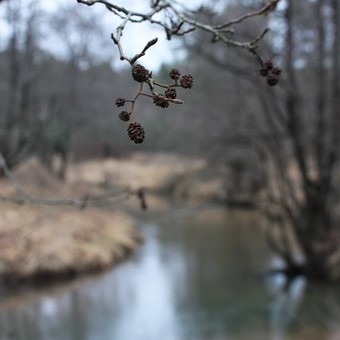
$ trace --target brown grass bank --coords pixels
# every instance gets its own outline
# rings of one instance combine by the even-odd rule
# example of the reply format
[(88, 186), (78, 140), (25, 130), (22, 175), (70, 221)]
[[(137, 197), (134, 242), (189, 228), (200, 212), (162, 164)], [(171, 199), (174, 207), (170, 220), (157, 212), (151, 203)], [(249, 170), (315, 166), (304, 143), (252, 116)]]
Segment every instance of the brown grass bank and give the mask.
[[(0, 280), (6, 283), (14, 284), (43, 282), (53, 280), (71, 278), (80, 274), (104, 270), (125, 258), (131, 253), (135, 251), (142, 239), (140, 232), (136, 229), (133, 220), (123, 212), (115, 212), (108, 209), (90, 208), (80, 211), (71, 207), (58, 207), (23, 205), (0, 202)], [(31, 159), (18, 168), (14, 173), (25, 190), (38, 196), (61, 197), (82, 195), (85, 187), (74, 186), (69, 182), (64, 183), (56, 179), (47, 172), (36, 159)], [(1, 179), (0, 184), (2, 195), (12, 195), (14, 191), (7, 179)]]
[(124, 258), (136, 249), (141, 240), (141, 236), (135, 228), (131, 219), (124, 214), (114, 213), (92, 208), (81, 212), (71, 208), (39, 207), (26, 206), (20, 207), (1, 203), (0, 208), (1, 219), (0, 224), (0, 276), (7, 283), (35, 282), (40, 281), (74, 277), (81, 273), (95, 272), (106, 269)]
[[(127, 202), (119, 203), (119, 213), (109, 209), (90, 208), (80, 211), (71, 207), (51, 207), (26, 205), (22, 206), (0, 202), (0, 277), (7, 282), (14, 283), (42, 281), (73, 277), (81, 273), (104, 270), (121, 260), (136, 249), (141, 241), (142, 237), (127, 212), (132, 209), (139, 209), (139, 200), (135, 197)], [(168, 197), (190, 201), (200, 202), (223, 196), (224, 185), (219, 176), (206, 176), (208, 165), (204, 160), (187, 158), (166, 154), (136, 154), (127, 159), (94, 160), (70, 165), (65, 183), (53, 177), (35, 157), (23, 163), (14, 171), (14, 175), (26, 191), (36, 196), (53, 198), (70, 197), (81, 197), (106, 193), (128, 188), (133, 191), (143, 186), (147, 191), (151, 210), (162, 210), (162, 200), (152, 194), (164, 194)], [(2, 195), (14, 195), (14, 190), (7, 179), (1, 179), (0, 186)]]

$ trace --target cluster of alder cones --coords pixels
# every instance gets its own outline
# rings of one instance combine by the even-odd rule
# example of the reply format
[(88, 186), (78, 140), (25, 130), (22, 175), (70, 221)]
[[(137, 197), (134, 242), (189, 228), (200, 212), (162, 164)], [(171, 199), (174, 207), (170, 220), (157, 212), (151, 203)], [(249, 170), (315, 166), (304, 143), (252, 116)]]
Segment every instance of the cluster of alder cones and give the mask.
[(278, 84), (282, 70), (278, 67), (274, 67), (273, 62), (269, 59), (265, 61), (259, 71), (261, 76), (265, 77), (267, 81), (268, 85), (272, 86), (276, 86)]
[[(147, 83), (151, 92), (150, 94), (143, 93), (141, 88), (133, 100), (128, 100), (121, 97), (117, 98), (115, 102), (117, 107), (122, 107), (127, 103), (131, 103), (130, 111), (124, 110), (119, 113), (119, 119), (125, 122), (130, 122), (127, 129), (129, 138), (136, 144), (142, 144), (145, 138), (145, 132), (143, 126), (135, 120), (135, 113), (134, 111), (136, 99), (141, 95), (151, 97), (155, 105), (162, 108), (167, 108), (172, 103), (183, 103), (182, 101), (177, 99), (177, 95), (176, 88), (179, 87), (186, 89), (190, 89), (193, 85), (193, 77), (189, 73), (182, 76), (179, 70), (175, 68), (170, 70), (169, 75), (173, 82), (171, 84), (165, 85), (159, 83), (152, 78), (152, 73), (142, 65), (138, 64), (132, 67), (132, 76), (135, 81), (141, 84)], [(266, 78), (268, 85), (273, 86), (277, 85), (280, 79), (281, 71), (280, 67), (274, 67), (273, 62), (269, 59), (262, 63), (262, 66), (259, 71), (261, 76)], [(164, 89), (164, 92), (160, 93), (155, 91), (155, 86), (157, 86)]]
[[(117, 98), (115, 102), (117, 107), (123, 107), (127, 102), (131, 103), (130, 111), (124, 110), (119, 113), (119, 119), (125, 122), (130, 122), (127, 129), (128, 135), (131, 140), (137, 144), (143, 143), (145, 136), (145, 131), (141, 124), (134, 120), (135, 115), (134, 111), (136, 99), (141, 95), (144, 95), (152, 98), (155, 105), (162, 108), (167, 108), (172, 103), (183, 103), (182, 101), (177, 99), (177, 95), (176, 88), (179, 87), (186, 89), (190, 89), (193, 85), (193, 78), (189, 73), (182, 76), (179, 70), (174, 68), (170, 70), (169, 77), (174, 81), (170, 84), (164, 85), (157, 82), (152, 78), (152, 73), (143, 66), (139, 64), (132, 67), (132, 76), (135, 81), (142, 84), (147, 83), (151, 92), (150, 94), (142, 93), (142, 87), (133, 100), (128, 100), (121, 97)], [(164, 92), (160, 93), (155, 91), (155, 86), (157, 86), (164, 89)]]

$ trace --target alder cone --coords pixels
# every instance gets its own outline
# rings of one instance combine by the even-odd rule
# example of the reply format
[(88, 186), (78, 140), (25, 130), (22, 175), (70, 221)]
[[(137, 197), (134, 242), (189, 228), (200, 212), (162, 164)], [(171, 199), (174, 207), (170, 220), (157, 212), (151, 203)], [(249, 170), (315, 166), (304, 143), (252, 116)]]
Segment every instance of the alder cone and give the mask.
[(121, 107), (125, 105), (126, 100), (123, 98), (120, 97), (116, 99), (115, 103), (117, 107)]
[(273, 68), (273, 64), (272, 60), (269, 59), (265, 61), (264, 64), (265, 68), (268, 70), (272, 70)]
[(165, 95), (167, 98), (176, 99), (177, 95), (176, 90), (173, 88), (169, 88), (165, 91)]
[(127, 130), (129, 138), (137, 144), (139, 144), (143, 143), (145, 136), (144, 128), (142, 127), (140, 123), (135, 122), (131, 122), (129, 125)]
[(279, 76), (275, 74), (271, 74), (267, 77), (267, 81), (268, 85), (272, 86), (276, 86), (279, 81)]
[(193, 85), (193, 77), (189, 74), (187, 75), (182, 76), (181, 80), (180, 81), (181, 86), (186, 89), (191, 88)]
[(139, 64), (136, 65), (132, 67), (132, 76), (134, 80), (141, 83), (145, 81), (150, 77), (150, 73), (146, 68)]
[(274, 69), (273, 67), (272, 74), (279, 76), (281, 76), (279, 75), (283, 72), (282, 71), (280, 68), (276, 67)]
[(131, 113), (126, 111), (121, 111), (123, 112), (120, 112), (119, 117), (122, 121), (126, 121), (125, 122), (130, 120), (130, 117)]
[(269, 73), (268, 69), (266, 68), (261, 68), (259, 71), (260, 75), (264, 77), (267, 77)]
[(180, 71), (178, 69), (174, 68), (169, 72), (169, 74), (170, 78), (176, 80), (178, 80), (180, 77)]
[(169, 102), (165, 99), (161, 97), (163, 96), (155, 96), (153, 99), (153, 101), (155, 105), (163, 108), (167, 108), (169, 106)]

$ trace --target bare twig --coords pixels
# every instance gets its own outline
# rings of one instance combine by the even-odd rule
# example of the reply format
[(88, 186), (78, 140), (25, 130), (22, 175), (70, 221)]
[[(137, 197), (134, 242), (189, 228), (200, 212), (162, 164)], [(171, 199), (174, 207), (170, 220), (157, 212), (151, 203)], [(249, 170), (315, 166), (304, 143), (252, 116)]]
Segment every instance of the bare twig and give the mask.
[[(262, 15), (267, 13), (274, 9), (280, 0), (272, 0), (258, 10), (250, 13), (245, 14), (236, 19), (230, 20), (218, 25), (211, 25), (194, 18), (183, 10), (178, 10), (178, 2), (171, 0), (154, 0), (150, 1), (149, 10), (138, 12), (123, 6), (119, 6), (112, 1), (102, 0), (76, 0), (78, 3), (89, 6), (97, 4), (102, 4), (111, 12), (122, 20), (111, 37), (118, 49), (120, 58), (122, 61), (126, 60), (132, 67), (138, 59), (144, 56), (149, 49), (157, 43), (158, 37), (147, 42), (142, 51), (136, 54), (132, 58), (125, 55), (121, 41), (123, 31), (129, 22), (136, 23), (147, 22), (162, 27), (166, 32), (168, 39), (174, 36), (181, 36), (189, 33), (198, 28), (211, 34), (214, 41), (220, 41), (228, 45), (244, 49), (255, 55), (260, 61), (262, 60), (257, 50), (258, 45), (268, 32), (268, 28), (264, 29), (259, 35), (252, 40), (248, 41), (240, 41), (232, 39), (228, 35), (234, 33), (234, 26), (243, 22), (253, 17)], [(17, 197), (7, 197), (0, 194), (0, 199), (17, 203), (41, 204), (46, 205), (68, 205), (83, 208), (89, 205), (97, 205), (110, 204), (114, 201), (118, 201), (136, 193), (129, 190), (125, 190), (121, 192), (97, 196), (88, 196), (81, 198), (53, 199), (47, 198), (41, 198), (33, 196), (24, 190), (8, 167), (2, 154), (0, 152), (0, 168), (1, 168), (15, 190)], [(155, 99), (160, 99), (166, 103), (182, 104), (184, 102), (180, 99), (170, 98), (156, 92), (154, 86), (156, 85), (167, 89), (179, 86), (176, 79), (175, 84), (169, 85), (158, 84), (150, 75), (147, 80), (152, 95), (144, 94), (142, 84), (135, 98), (131, 101), (132, 111), (134, 115), (134, 108), (136, 99), (141, 95), (149, 96)], [(164, 12), (163, 20), (158, 19), (157, 14)], [(137, 192), (138, 197), (141, 197), (141, 192)]]
[(133, 64), (140, 58), (144, 56), (146, 52), (149, 48), (157, 43), (158, 39), (159, 38), (155, 38), (151, 40), (145, 45), (141, 53), (136, 54), (130, 61), (131, 66)]
[[(266, 14), (274, 9), (280, 0), (272, 0), (266, 3), (263, 7), (256, 11), (247, 13), (235, 19), (229, 20), (218, 25), (212, 25), (203, 22), (186, 14), (184, 10), (179, 10), (175, 1), (166, 0), (152, 1), (150, 5), (151, 10), (148, 12), (137, 12), (104, 0), (77, 0), (78, 3), (84, 4), (90, 6), (99, 3), (104, 5), (115, 14), (124, 20), (117, 28), (117, 36), (112, 38), (121, 50), (119, 42), (122, 31), (128, 21), (133, 22), (148, 22), (160, 26), (164, 28), (169, 40), (173, 36), (181, 36), (191, 32), (195, 29), (199, 29), (211, 33), (213, 37), (213, 41), (221, 41), (227, 45), (245, 49), (253, 53), (254, 49), (257, 45), (264, 37), (268, 32), (267, 28), (262, 32), (253, 40), (244, 42), (232, 39), (225, 34), (232, 34), (235, 30), (231, 27), (241, 23), (254, 17)], [(166, 19), (162, 21), (155, 19), (155, 15), (162, 11), (166, 14), (165, 18), (171, 18), (167, 21)], [(121, 59), (129, 61), (120, 50)], [(189, 29), (181, 30), (184, 24), (189, 25)]]
[(257, 11), (247, 13), (244, 15), (238, 18), (225, 23), (220, 25), (215, 26), (216, 29), (221, 30), (230, 26), (241, 23), (246, 20), (252, 17), (259, 16), (267, 13), (275, 9), (276, 6), (280, 0), (274, 0), (270, 1)]

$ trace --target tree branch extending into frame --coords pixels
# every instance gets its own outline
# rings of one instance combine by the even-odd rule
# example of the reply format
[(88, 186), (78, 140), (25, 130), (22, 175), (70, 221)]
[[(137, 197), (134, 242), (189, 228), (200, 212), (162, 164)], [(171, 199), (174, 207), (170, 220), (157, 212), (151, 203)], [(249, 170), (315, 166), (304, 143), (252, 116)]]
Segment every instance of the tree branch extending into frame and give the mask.
[[(187, 73), (180, 80), (180, 72), (176, 69), (170, 70), (169, 74), (170, 78), (174, 80), (174, 83), (162, 86), (153, 78), (152, 73), (141, 65), (135, 63), (141, 58), (158, 42), (158, 38), (147, 41), (141, 52), (136, 54), (132, 57), (127, 56), (124, 52), (122, 41), (123, 32), (128, 23), (140, 23), (144, 22), (160, 26), (165, 30), (166, 36), (169, 40), (174, 36), (181, 36), (189, 33), (196, 29), (206, 31), (212, 35), (212, 42), (220, 41), (229, 46), (245, 49), (256, 57), (261, 66), (260, 74), (267, 78), (267, 82), (270, 86), (274, 86), (278, 83), (281, 70), (273, 65), (270, 60), (268, 64), (262, 58), (257, 50), (259, 43), (269, 31), (267, 27), (250, 41), (239, 41), (229, 37), (235, 32), (234, 26), (240, 24), (253, 17), (263, 15), (268, 13), (274, 9), (280, 0), (270, 0), (263, 6), (259, 10), (245, 14), (234, 20), (229, 20), (217, 25), (208, 24), (197, 18), (198, 14), (194, 11), (188, 11), (175, 0), (152, 0), (147, 10), (138, 12), (116, 4), (115, 1), (99, 0), (76, 0), (78, 3), (90, 6), (97, 4), (102, 4), (111, 12), (122, 20), (116, 28), (115, 32), (111, 34), (111, 38), (117, 47), (121, 61), (127, 61), (132, 68), (132, 75), (133, 79), (141, 84), (138, 92), (134, 99), (126, 99), (119, 97), (115, 102), (118, 107), (124, 106), (127, 102), (131, 103), (130, 111), (125, 110), (119, 113), (119, 118), (124, 121), (131, 121), (127, 130), (130, 139), (138, 144), (142, 143), (145, 137), (145, 133), (144, 129), (140, 123), (136, 121), (136, 100), (142, 95), (152, 98), (155, 105), (166, 109), (171, 104), (183, 104), (183, 101), (177, 98), (175, 87), (191, 88), (193, 84), (193, 77)], [(150, 95), (142, 92), (144, 82), (149, 85)], [(164, 93), (156, 92), (155, 85), (165, 89)], [(163, 15), (163, 19), (158, 18), (161, 12)]]
[[(123, 31), (128, 23), (139, 23), (146, 22), (163, 28), (169, 41), (173, 36), (182, 36), (198, 29), (211, 33), (213, 42), (220, 41), (229, 46), (244, 49), (256, 56), (261, 65), (263, 76), (267, 76), (268, 85), (276, 85), (281, 71), (273, 67), (271, 63), (266, 64), (258, 52), (258, 45), (268, 32), (267, 27), (250, 41), (240, 41), (229, 38), (235, 31), (234, 27), (254, 17), (266, 14), (273, 10), (280, 0), (270, 0), (259, 10), (243, 15), (233, 20), (228, 20), (217, 25), (207, 24), (195, 18), (195, 12), (179, 8), (179, 3), (174, 0), (150, 0), (150, 9), (144, 12), (139, 12), (117, 5), (113, 2), (105, 0), (75, 0), (81, 4), (91, 6), (95, 4), (102, 4), (111, 12), (122, 20), (111, 37), (118, 49), (121, 60), (129, 63), (132, 68), (132, 75), (135, 80), (140, 83), (139, 89), (135, 97), (131, 101), (119, 97), (116, 101), (117, 107), (123, 106), (128, 102), (132, 103), (130, 112), (123, 111), (118, 115), (121, 120), (128, 121), (133, 118), (127, 129), (130, 139), (139, 144), (144, 141), (144, 130), (140, 123), (135, 122), (135, 107), (136, 101), (141, 95), (152, 98), (155, 105), (165, 109), (170, 104), (183, 104), (182, 100), (176, 98), (177, 94), (175, 88), (180, 87), (187, 89), (191, 88), (193, 84), (193, 78), (190, 74), (181, 75), (178, 69), (173, 69), (168, 73), (173, 82), (169, 84), (161, 84), (154, 79), (151, 72), (142, 66), (135, 63), (146, 54), (149, 49), (157, 43), (158, 37), (148, 41), (142, 51), (131, 57), (124, 54), (121, 38)], [(123, 200), (132, 195), (137, 195), (141, 203), (142, 208), (146, 208), (144, 189), (135, 192), (128, 190), (117, 193), (95, 196), (88, 195), (82, 198), (52, 199), (35, 197), (25, 191), (7, 166), (5, 158), (0, 152), (0, 167), (16, 191), (17, 197), (8, 197), (0, 195), (0, 200), (14, 202), (20, 204), (63, 205), (73, 206), (81, 209), (91, 205), (104, 205)], [(150, 94), (142, 92), (144, 83), (148, 84)], [(164, 93), (155, 91), (155, 85), (164, 90)], [(163, 14), (163, 20), (156, 18), (159, 13)]]
[[(151, 9), (150, 12), (146, 13), (129, 10), (124, 7), (105, 0), (75, 0), (79, 3), (90, 6), (97, 4), (103, 4), (112, 12), (126, 21), (135, 22), (144, 22), (146, 21), (161, 26), (166, 30), (168, 39), (169, 39), (174, 35), (183, 35), (183, 33), (180, 29), (184, 23), (192, 27), (186, 32), (191, 32), (194, 27), (211, 33), (213, 36), (213, 40), (220, 40), (229, 45), (246, 49), (252, 52), (256, 48), (258, 43), (264, 36), (268, 32), (267, 28), (252, 41), (242, 42), (228, 38), (225, 34), (233, 34), (235, 30), (229, 27), (242, 23), (253, 17), (266, 14), (274, 10), (280, 0), (269, 0), (263, 7), (256, 11), (248, 13), (236, 19), (227, 21), (218, 25), (210, 25), (197, 20), (188, 14), (178, 9), (178, 4), (176, 1), (164, 0), (152, 1), (150, 5)], [(154, 19), (155, 15), (163, 11), (168, 21), (164, 20), (162, 21)], [(124, 27), (126, 23), (122, 26)]]

